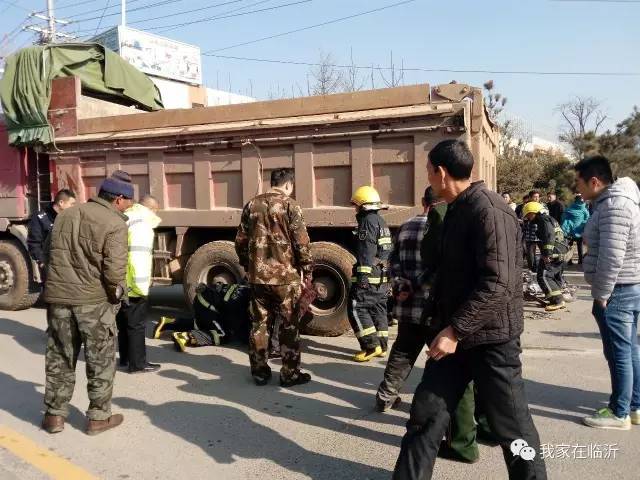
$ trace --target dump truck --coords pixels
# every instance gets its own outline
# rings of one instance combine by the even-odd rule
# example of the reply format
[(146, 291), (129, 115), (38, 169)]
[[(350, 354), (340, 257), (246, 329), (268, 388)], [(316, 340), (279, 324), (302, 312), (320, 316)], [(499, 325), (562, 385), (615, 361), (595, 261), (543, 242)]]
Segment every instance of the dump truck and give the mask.
[[(313, 282), (319, 294), (303, 324), (304, 333), (338, 336), (349, 328), (346, 312), (353, 257), (352, 250), (355, 213), (350, 203), (351, 192), (361, 185), (373, 185), (388, 208), (382, 215), (393, 230), (421, 211), (421, 198), (428, 183), (426, 170), (427, 154), (433, 146), (443, 139), (462, 139), (470, 146), (476, 160), (472, 180), (482, 179), (493, 189), (496, 185), (496, 152), (499, 132), (486, 111), (481, 89), (458, 83), (430, 86), (426, 84), (375, 90), (213, 107), (140, 113), (119, 106), (106, 113), (94, 102), (87, 109), (79, 84), (71, 78), (54, 81), (49, 118), (55, 133), (55, 146), (46, 153), (22, 153), (33, 160), (16, 162), (37, 171), (21, 171), (27, 196), (34, 195), (33, 187), (48, 195), (65, 187), (75, 191), (81, 203), (95, 195), (103, 178), (122, 168), (131, 175), (136, 195), (151, 193), (160, 203), (161, 224), (157, 230), (153, 275), (155, 284), (182, 283), (187, 301), (192, 301), (197, 283), (240, 282), (245, 275), (234, 250), (234, 240), (243, 206), (255, 195), (268, 190), (271, 170), (285, 167), (295, 169), (295, 198), (302, 207), (310, 236), (314, 264)], [(16, 239), (5, 239), (12, 229), (21, 228), (33, 208), (5, 221), (3, 242), (18, 246)], [(10, 273), (15, 278), (25, 273), (26, 255), (16, 270)], [(26, 304), (17, 300), (21, 290), (13, 296), (11, 307), (22, 307)], [(51, 184), (39, 186), (33, 179), (45, 179)], [(25, 195), (16, 190), (16, 202)]]

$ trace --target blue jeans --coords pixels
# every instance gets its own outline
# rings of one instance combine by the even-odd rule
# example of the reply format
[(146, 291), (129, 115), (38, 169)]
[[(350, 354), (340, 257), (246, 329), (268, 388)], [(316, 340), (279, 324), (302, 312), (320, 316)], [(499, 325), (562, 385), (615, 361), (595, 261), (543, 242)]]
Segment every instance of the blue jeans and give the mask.
[(602, 339), (604, 355), (608, 364), (611, 378), (612, 392), (609, 403), (609, 407), (618, 418), (625, 418), (631, 411), (640, 409), (640, 348), (638, 344), (637, 330), (640, 313), (640, 284), (633, 285), (616, 285), (605, 309), (594, 303), (592, 312), (598, 325)]

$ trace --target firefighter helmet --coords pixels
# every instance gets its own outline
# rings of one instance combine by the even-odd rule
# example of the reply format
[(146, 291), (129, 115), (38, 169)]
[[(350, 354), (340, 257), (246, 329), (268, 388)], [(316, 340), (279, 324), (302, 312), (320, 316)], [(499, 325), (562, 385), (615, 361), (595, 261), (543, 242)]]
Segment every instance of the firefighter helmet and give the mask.
[(530, 214), (536, 214), (542, 212), (544, 209), (544, 207), (541, 203), (537, 202), (529, 202), (524, 205), (522, 212), (522, 217), (525, 218)]
[(361, 186), (354, 192), (351, 199), (351, 203), (365, 210), (379, 210), (383, 208), (382, 206), (380, 197), (376, 189), (370, 186)]

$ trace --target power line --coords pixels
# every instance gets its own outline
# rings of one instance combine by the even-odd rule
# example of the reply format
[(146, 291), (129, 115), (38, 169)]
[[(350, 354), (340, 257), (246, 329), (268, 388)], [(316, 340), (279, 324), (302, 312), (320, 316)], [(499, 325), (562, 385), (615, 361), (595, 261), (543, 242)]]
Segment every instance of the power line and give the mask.
[[(233, 12), (270, 1), (272, 0), (262, 0), (250, 5), (229, 11), (219, 15), (202, 19), (177, 24), (173, 24), (151, 27), (144, 29), (146, 31), (161, 30), (161, 33), (185, 26), (200, 23), (230, 18), (268, 11), (309, 2), (313, 0), (300, 0), (291, 3), (276, 5), (276, 6), (239, 13), (231, 14), (225, 14), (228, 13)], [(90, 30), (82, 30), (78, 33), (83, 33)], [(132, 24), (137, 22), (131, 22)]]
[(56, 5), (56, 10), (61, 10), (75, 7), (90, 3), (95, 3), (99, 0), (84, 0), (84, 1), (68, 3), (65, 3), (61, 5)]
[(210, 50), (203, 54), (213, 53), (241, 46), (244, 46), (292, 34), (344, 21), (369, 14), (415, 2), (417, 0), (406, 0), (385, 6), (351, 15), (334, 19), (324, 22), (276, 34), (256, 39), (249, 41), (231, 45), (216, 49)]
[(0, 0), (0, 3), (2, 3), (6, 5), (6, 6), (0, 13), (3, 13), (10, 8), (13, 7), (17, 9), (20, 9), (24, 11), (31, 12), (31, 10), (22, 6), (23, 5), (18, 5), (18, 0), (13, 1), (5, 0)]
[[(135, 24), (144, 23), (156, 20), (173, 17), (179, 15), (183, 15), (214, 8), (225, 5), (237, 3), (241, 2), (246, 0), (232, 0), (224, 2), (210, 5), (194, 9), (178, 12), (172, 14), (155, 17), (147, 18), (139, 20), (132, 22), (128, 22), (131, 24)], [(249, 5), (241, 8), (247, 8), (253, 5)], [(271, 0), (265, 0), (268, 1), (273, 1)], [(261, 3), (266, 3), (264, 2), (258, 2)]]
[(110, 0), (107, 0), (104, 8), (102, 12), (102, 15), (99, 20), (94, 33), (94, 37), (97, 34), (100, 27), (106, 11), (109, 6), (110, 2)]
[(265, 3), (271, 0), (261, 0), (250, 5), (243, 7), (212, 17), (185, 22), (178, 24), (174, 24), (150, 27), (146, 30), (161, 30), (164, 32), (190, 25), (200, 23), (223, 19), (232, 18), (251, 14), (264, 12), (311, 2), (313, 0), (300, 0), (293, 2), (263, 8), (240, 13), (231, 13), (250, 7)]
[[(546, 76), (621, 76), (625, 77), (640, 76), (640, 72), (596, 72), (592, 71), (588, 72), (552, 71), (504, 70), (466, 69), (438, 68), (409, 67), (403, 67), (396, 70), (408, 71), (440, 73), (460, 73), (493, 74), (527, 75)], [(245, 61), (295, 65), (312, 67), (325, 66), (348, 69), (353, 68), (361, 70), (391, 70), (395, 67), (389, 67), (336, 64), (324, 64), (320, 63), (288, 60), (256, 58), (222, 55), (206, 52), (202, 55), (218, 58)]]
[[(185, 0), (164, 0), (157, 2), (143, 5), (133, 8), (127, 8), (127, 13), (132, 12), (143, 10), (174, 3), (180, 2)], [(104, 9), (100, 8), (68, 16), (68, 18), (75, 18), (84, 15), (100, 12)], [(101, 16), (93, 16), (95, 17), (82, 18), (72, 21), (75, 23), (79, 23), (86, 22), (99, 19)], [(104, 17), (110, 17), (120, 15), (120, 11), (104, 15)], [(134, 3), (141, 0), (128, 0), (127, 5)], [(116, 4), (109, 7), (107, 9), (119, 8), (119, 5)]]

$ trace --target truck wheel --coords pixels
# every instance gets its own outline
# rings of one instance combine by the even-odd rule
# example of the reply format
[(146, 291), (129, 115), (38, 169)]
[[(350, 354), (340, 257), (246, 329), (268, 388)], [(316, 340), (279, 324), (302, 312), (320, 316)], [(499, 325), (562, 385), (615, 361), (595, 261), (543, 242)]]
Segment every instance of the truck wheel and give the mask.
[(355, 261), (354, 257), (346, 250), (335, 243), (327, 242), (313, 242), (311, 246), (311, 251), (314, 262), (313, 283), (318, 293), (317, 297), (310, 308), (310, 312), (302, 319), (301, 328), (302, 333), (323, 336), (339, 336), (350, 329), (347, 314), (347, 305), (352, 266)]
[(36, 303), (40, 293), (31, 291), (31, 275), (28, 260), (24, 251), (16, 242), (9, 240), (0, 240), (0, 310), (20, 310), (29, 308)]
[(204, 283), (209, 285), (219, 282), (230, 284), (234, 284), (239, 283), (244, 276), (244, 271), (240, 264), (235, 250), (234, 243), (229, 241), (215, 241), (206, 244), (197, 249), (188, 261), (184, 269), (183, 282), (183, 287), (185, 296), (185, 300), (190, 308), (192, 307), (196, 288), (199, 283)]

